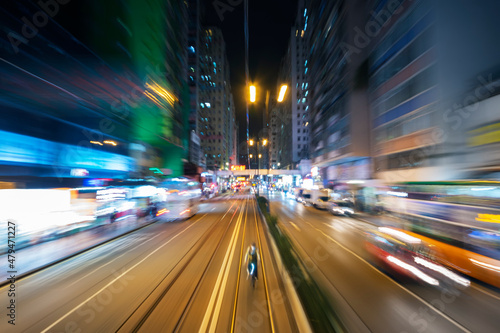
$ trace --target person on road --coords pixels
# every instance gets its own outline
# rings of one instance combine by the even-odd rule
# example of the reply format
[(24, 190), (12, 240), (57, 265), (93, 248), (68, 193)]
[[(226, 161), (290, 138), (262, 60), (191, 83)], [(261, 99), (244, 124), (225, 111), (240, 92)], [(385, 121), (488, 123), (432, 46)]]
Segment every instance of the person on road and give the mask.
[(258, 280), (258, 273), (257, 269), (258, 265), (257, 264), (260, 259), (260, 257), (254, 241), (248, 248), (247, 251), (245, 262), (247, 265), (247, 274), (248, 272), (247, 278), (247, 280), (250, 275), (254, 275), (256, 280), (257, 278)]

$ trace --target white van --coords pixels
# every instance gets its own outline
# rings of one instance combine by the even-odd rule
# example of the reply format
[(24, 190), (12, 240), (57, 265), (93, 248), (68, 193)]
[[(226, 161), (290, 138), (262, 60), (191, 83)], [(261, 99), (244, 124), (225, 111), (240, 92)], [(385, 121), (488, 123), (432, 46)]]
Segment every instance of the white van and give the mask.
[(315, 189), (310, 191), (310, 198), (306, 199), (307, 203), (318, 209), (327, 209), (327, 202), (329, 201), (332, 191), (333, 190), (327, 189)]

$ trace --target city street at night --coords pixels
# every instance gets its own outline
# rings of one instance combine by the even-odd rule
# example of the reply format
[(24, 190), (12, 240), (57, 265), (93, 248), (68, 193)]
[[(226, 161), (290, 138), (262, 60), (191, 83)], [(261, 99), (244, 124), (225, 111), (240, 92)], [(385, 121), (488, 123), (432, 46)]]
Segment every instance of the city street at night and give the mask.
[(220, 333), (445, 333), (451, 332), (498, 333), (500, 325), (500, 24), (500, 0), (5, 0), (0, 6), (0, 263), (0, 332), (55, 333), (199, 332)]
[(363, 331), (380, 332), (384, 331), (398, 332), (407, 331), (410, 326), (416, 331), (426, 329), (432, 326), (432, 330), (438, 332), (495, 332), (500, 322), (496, 314), (500, 305), (500, 298), (498, 293), (480, 284), (473, 283), (471, 287), (446, 290), (442, 290), (392, 278), (374, 264), (365, 249), (365, 232), (375, 228), (374, 224), (364, 222), (356, 218), (336, 217), (328, 212), (305, 206), (278, 193), (271, 196), (271, 210), (279, 216), (284, 228), (293, 240), (299, 253), (306, 261), (312, 274), (327, 292), (340, 311), (345, 312), (347, 318), (352, 319), (350, 331)]
[[(297, 326), (287, 298), (282, 289), (283, 284), (271, 252), (265, 228), (256, 212), (255, 201), (248, 195), (242, 195), (235, 199), (201, 204), (199, 214), (186, 222), (156, 223), (140, 230), (104, 244), (94, 249), (28, 276), (17, 283), (17, 288), (22, 291), (18, 299), (19, 307), (22, 317), (16, 327), (20, 331), (42, 332), (77, 331), (97, 331), (188, 332), (256, 330), (263, 332), (281, 331), (286, 332), (297, 331)], [(261, 270), (259, 279), (254, 289), (247, 276), (245, 261), (246, 248), (253, 242), (259, 243), (261, 251)], [(3, 287), (0, 296), (6, 298), (7, 289)]]

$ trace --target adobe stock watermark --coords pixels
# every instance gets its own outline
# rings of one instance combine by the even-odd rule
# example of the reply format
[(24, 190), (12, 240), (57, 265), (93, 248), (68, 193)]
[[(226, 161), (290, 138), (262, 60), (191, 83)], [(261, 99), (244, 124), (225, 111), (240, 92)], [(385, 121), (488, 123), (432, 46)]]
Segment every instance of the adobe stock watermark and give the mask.
[(220, 0), (214, 0), (212, 4), (218, 16), (221, 21), (224, 21), (224, 13), (230, 11), (228, 12), (232, 12), (235, 8), (237, 6), (243, 3), (243, 0), (228, 0), (224, 1)]
[[(247, 314), (247, 318), (237, 317), (236, 326), (236, 332), (253, 332), (262, 329), (262, 325), (270, 319), (267, 304), (267, 300), (265, 299), (259, 302), (257, 299), (254, 299), (253, 304), (256, 309)], [(283, 304), (286, 298), (279, 289), (274, 289), (270, 294), (270, 301), (271, 305), (279, 305)]]
[(478, 83), (471, 91), (458, 101), (455, 101), (451, 107), (445, 109), (442, 113), (442, 123), (437, 125), (425, 138), (420, 137), (416, 139), (416, 143), (420, 148), (412, 151), (408, 157), (399, 157), (398, 163), (408, 167), (398, 169), (392, 181), (398, 181), (401, 179), (411, 179), (416, 172), (415, 168), (423, 164), (438, 153), (439, 147), (450, 139), (452, 132), (456, 132), (462, 130), (463, 123), (478, 111), (480, 102), (493, 96), (500, 87), (500, 81), (493, 81), (492, 73), (487, 76), (477, 76)]
[[(307, 274), (312, 274), (318, 270), (318, 264), (327, 260), (334, 251), (329, 244), (319, 237), (317, 238), (318, 244), (314, 249), (312, 257), (300, 258), (300, 263), (292, 268), (291, 272), (285, 276), (282, 276), (286, 283), (291, 283), (296, 291), (303, 281), (299, 278), (306, 270)], [(237, 317), (236, 328), (236, 332), (256, 332), (260, 330), (262, 326), (269, 318), (266, 299), (260, 302), (257, 299), (252, 302), (256, 309), (250, 312), (245, 318)], [(277, 305), (281, 305), (288, 300), (287, 296), (283, 294), (281, 290), (275, 289), (270, 292), (270, 306)]]
[[(410, 326), (420, 333), (426, 332), (429, 328), (433, 328), (429, 325), (435, 321), (438, 315), (437, 315), (436, 311), (432, 311), (436, 313), (430, 313), (431, 308), (422, 306), (418, 310), (408, 317), (408, 322)], [(461, 295), (461, 291), (468, 288), (459, 284), (456, 289), (446, 290), (442, 290), (439, 297), (432, 300), (430, 303), (436, 310), (442, 313), (446, 310), (446, 306), (456, 301), (457, 297)], [(400, 333), (407, 333), (409, 332), (403, 331)]]
[[(261, 329), (263, 324), (270, 319), (266, 300), (259, 301), (254, 299), (253, 303), (255, 310), (251, 311), (245, 318), (237, 317), (236, 328), (236, 332), (255, 332)], [(283, 294), (281, 290), (275, 289), (270, 292), (270, 307), (277, 305), (281, 305), (288, 300), (287, 296)], [(296, 290), (303, 281), (296, 275), (300, 274), (301, 268), (295, 266), (292, 272), (287, 277), (287, 278)], [(304, 266), (309, 273), (313, 272), (317, 270), (317, 266), (311, 258), (307, 257), (303, 263)], [(326, 260), (329, 256), (327, 253), (323, 255), (319, 254), (320, 251), (325, 251), (319, 245), (314, 252), (315, 259), (321, 261)]]
[(19, 53), (19, 46), (22, 44), (28, 45), (30, 39), (33, 39), (39, 32), (39, 30), (47, 25), (49, 21), (49, 17), (52, 18), (58, 14), (60, 9), (60, 5), (67, 5), (72, 0), (39, 0), (37, 3), (41, 10), (36, 12), (30, 19), (24, 16), (20, 19), (23, 23), (19, 33), (10, 31), (7, 36), (10, 43), (15, 53)]
[(353, 39), (354, 46), (345, 42), (341, 42), (339, 46), (342, 50), (348, 63), (350, 63), (352, 54), (358, 54), (371, 43), (371, 41), (379, 35), (383, 28), (390, 23), (393, 15), (400, 13), (403, 9), (402, 3), (406, 2), (410, 2), (413, 0), (389, 0), (384, 8), (377, 13), (370, 11), (371, 18), (365, 25), (363, 31), (358, 25), (354, 29), (355, 35)]
[(500, 81), (494, 81), (491, 73), (486, 78), (483, 76), (476, 76), (479, 83), (473, 91), (473, 93), (467, 94), (460, 103), (454, 103), (452, 107), (443, 112), (443, 119), (446, 124), (451, 124), (451, 128), (455, 131), (459, 130), (463, 122), (470, 117), (473, 113), (477, 111), (479, 107), (479, 102), (490, 98), (500, 87)]

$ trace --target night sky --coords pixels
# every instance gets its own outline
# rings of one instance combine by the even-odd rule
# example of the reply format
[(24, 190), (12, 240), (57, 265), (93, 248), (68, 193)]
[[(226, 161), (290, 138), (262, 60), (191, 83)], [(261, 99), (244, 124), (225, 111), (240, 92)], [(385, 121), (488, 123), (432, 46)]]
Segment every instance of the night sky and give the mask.
[[(297, 0), (249, 0), (249, 62), (250, 80), (255, 82), (262, 88), (258, 97), (260, 102), (250, 109), (250, 134), (253, 138), (262, 127), (262, 111), (264, 107), (265, 93), (263, 89), (275, 89), (281, 60), (286, 52), (289, 40), (290, 30), (295, 21), (297, 6)], [(228, 59), (230, 64), (232, 92), (234, 97), (236, 109), (236, 116), (240, 129), (240, 142), (245, 140), (246, 127), (245, 84), (244, 20), (244, 1), (231, 1), (238, 6), (230, 6), (233, 10), (226, 10), (220, 17), (214, 7), (215, 0), (201, 0), (204, 6), (204, 12), (202, 24), (216, 26), (222, 29), (226, 45)], [(220, 0), (219, 3), (228, 4), (228, 0)]]

